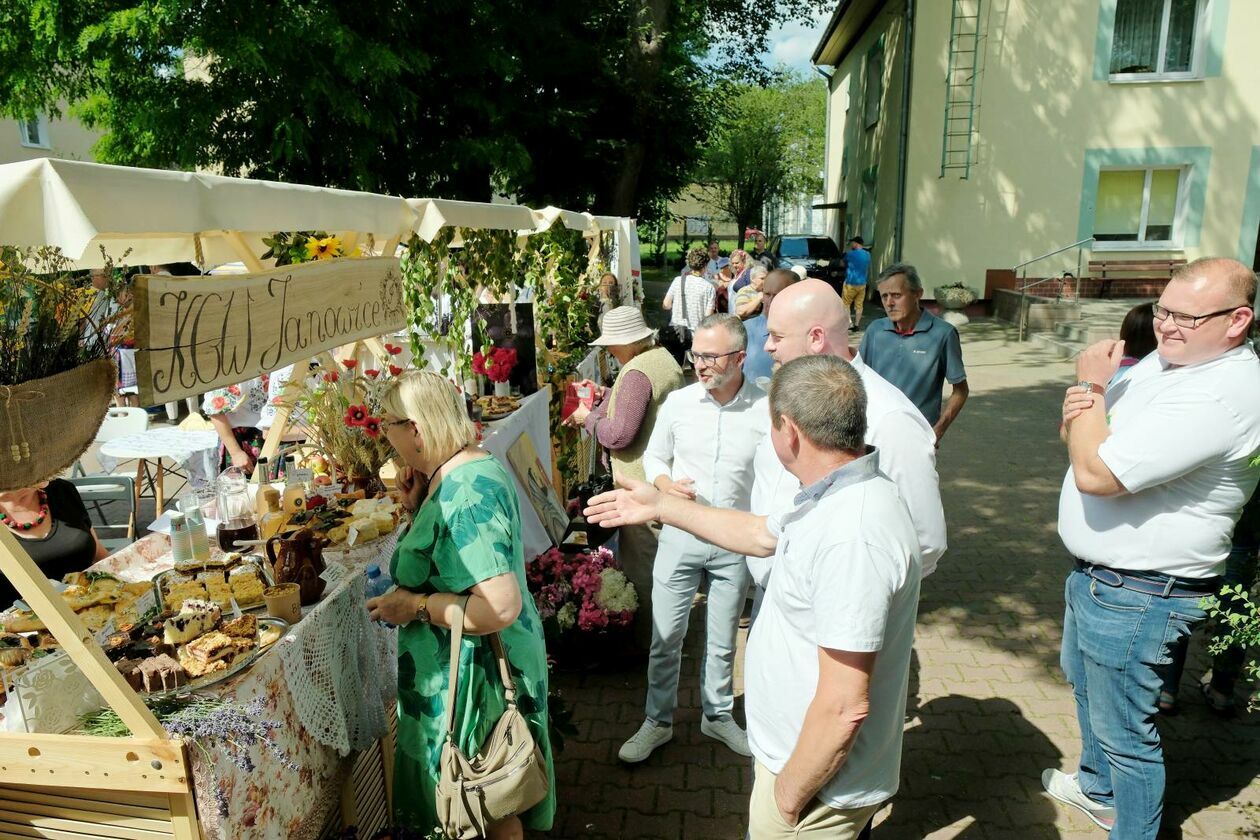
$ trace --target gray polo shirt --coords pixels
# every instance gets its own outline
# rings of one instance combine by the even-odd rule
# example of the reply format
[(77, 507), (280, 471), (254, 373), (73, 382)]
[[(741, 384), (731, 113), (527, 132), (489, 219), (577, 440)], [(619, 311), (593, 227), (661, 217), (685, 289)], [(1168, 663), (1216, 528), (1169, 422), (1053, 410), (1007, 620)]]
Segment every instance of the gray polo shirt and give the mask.
[(859, 352), (864, 362), (905, 394), (923, 413), (926, 419), (934, 425), (939, 420), (942, 407), (942, 388), (944, 380), (955, 384), (966, 380), (959, 335), (952, 325), (923, 310), (911, 333), (899, 333), (891, 319), (886, 317), (877, 320), (867, 328), (860, 343)]

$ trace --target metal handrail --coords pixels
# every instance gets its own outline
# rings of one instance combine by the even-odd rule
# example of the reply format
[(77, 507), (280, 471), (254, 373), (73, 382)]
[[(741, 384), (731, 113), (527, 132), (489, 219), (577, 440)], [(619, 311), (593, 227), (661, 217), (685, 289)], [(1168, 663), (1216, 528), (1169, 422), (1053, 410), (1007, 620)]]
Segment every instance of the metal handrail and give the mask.
[[(1075, 276), (1075, 297), (1079, 302), (1080, 294), (1081, 267), (1083, 251), (1083, 246), (1094, 241), (1094, 237), (1088, 237), (1072, 244), (1063, 246), (1052, 251), (1019, 264), (1013, 268), (1013, 274), (1023, 269), (1022, 282), (1018, 288), (1020, 294), (1018, 316), (1018, 341), (1023, 342), (1027, 329), (1028, 314), (1026, 306), (1027, 289), (1052, 278), (1039, 278), (1031, 283), (1027, 283), (1027, 266), (1044, 259), (1074, 249), (1078, 249), (1077, 258), (1077, 270)], [(1062, 297), (1061, 287), (1059, 297)], [(1058, 279), (1062, 280), (1063, 274)]]
[(1092, 236), (1062, 247), (1014, 266), (1012, 270), (1016, 271), (1038, 261), (1078, 247), (1095, 240)]

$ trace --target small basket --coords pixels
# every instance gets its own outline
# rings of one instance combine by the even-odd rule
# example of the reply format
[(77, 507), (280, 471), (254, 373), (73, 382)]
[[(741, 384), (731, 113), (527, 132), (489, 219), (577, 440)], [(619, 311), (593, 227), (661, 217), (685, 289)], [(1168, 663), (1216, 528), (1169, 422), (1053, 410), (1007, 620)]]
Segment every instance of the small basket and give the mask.
[(105, 418), (117, 382), (113, 359), (102, 358), (52, 376), (11, 386), (0, 386), (0, 492), (35, 486), (55, 477), (73, 464), (92, 443)]

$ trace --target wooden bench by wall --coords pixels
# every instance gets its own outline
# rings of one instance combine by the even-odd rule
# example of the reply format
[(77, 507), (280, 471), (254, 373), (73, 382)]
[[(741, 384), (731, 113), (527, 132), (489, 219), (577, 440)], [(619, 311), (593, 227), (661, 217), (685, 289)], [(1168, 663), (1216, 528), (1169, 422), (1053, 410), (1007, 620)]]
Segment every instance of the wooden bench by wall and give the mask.
[(1083, 280), (1082, 297), (1089, 297), (1090, 286), (1097, 284), (1096, 296), (1102, 298), (1111, 296), (1114, 292), (1121, 296), (1157, 296), (1170, 278), (1173, 271), (1187, 262), (1184, 258), (1166, 259), (1116, 259), (1090, 260), (1088, 264), (1090, 280)]

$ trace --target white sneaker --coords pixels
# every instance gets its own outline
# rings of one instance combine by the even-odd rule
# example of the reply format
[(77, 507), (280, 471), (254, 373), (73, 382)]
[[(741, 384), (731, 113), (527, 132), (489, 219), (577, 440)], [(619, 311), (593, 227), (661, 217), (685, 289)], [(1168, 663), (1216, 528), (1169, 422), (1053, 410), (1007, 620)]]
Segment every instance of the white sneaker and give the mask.
[(1080, 788), (1076, 773), (1069, 775), (1054, 769), (1046, 769), (1041, 776), (1043, 787), (1050, 796), (1059, 801), (1078, 809), (1097, 825), (1108, 832), (1113, 828), (1115, 817), (1114, 807), (1105, 806), (1088, 797)]
[(636, 733), (622, 745), (618, 753), (619, 760), (628, 763), (637, 763), (646, 760), (654, 750), (672, 740), (673, 730), (672, 725), (666, 724), (660, 724), (648, 718)]
[(747, 733), (728, 715), (712, 721), (707, 717), (702, 717), (701, 728), (702, 734), (715, 739), (723, 743), (733, 751), (742, 756), (751, 757), (752, 754), (748, 745)]

